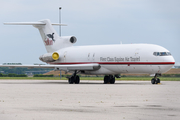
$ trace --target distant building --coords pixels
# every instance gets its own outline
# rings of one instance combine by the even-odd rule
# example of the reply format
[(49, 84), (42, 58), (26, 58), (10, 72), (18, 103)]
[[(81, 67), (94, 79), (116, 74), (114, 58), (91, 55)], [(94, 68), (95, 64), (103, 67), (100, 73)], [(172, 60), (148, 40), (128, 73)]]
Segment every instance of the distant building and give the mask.
[(180, 65), (174, 65), (174, 68), (180, 68)]
[(22, 65), (22, 63), (3, 63), (3, 65)]
[(42, 70), (40, 71), (25, 71), (25, 74), (29, 76), (33, 76), (35, 74), (42, 74), (52, 71), (50, 70)]

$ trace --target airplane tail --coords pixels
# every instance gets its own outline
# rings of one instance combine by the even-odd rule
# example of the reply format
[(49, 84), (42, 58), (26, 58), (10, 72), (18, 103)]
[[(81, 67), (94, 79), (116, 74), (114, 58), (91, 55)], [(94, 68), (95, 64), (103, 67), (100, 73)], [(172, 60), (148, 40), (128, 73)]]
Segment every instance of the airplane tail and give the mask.
[(39, 22), (45, 23), (45, 25), (32, 25), (39, 30), (41, 36), (45, 46), (48, 53), (56, 51), (61, 48), (62, 45), (62, 41), (58, 39), (60, 39), (60, 38), (56, 31), (55, 30), (52, 26), (50, 22), (50, 20), (44, 20)]
[(73, 36), (60, 37), (55, 30), (52, 25), (56, 25), (67, 26), (63, 24), (55, 24), (57, 23), (53, 24), (49, 21), (51, 20), (45, 19), (47, 20), (42, 20), (38, 22), (27, 22), (5, 23), (3, 24), (10, 25), (32, 25), (39, 30), (41, 36), (46, 49), (48, 53), (51, 53), (65, 47), (71, 46), (78, 40)]

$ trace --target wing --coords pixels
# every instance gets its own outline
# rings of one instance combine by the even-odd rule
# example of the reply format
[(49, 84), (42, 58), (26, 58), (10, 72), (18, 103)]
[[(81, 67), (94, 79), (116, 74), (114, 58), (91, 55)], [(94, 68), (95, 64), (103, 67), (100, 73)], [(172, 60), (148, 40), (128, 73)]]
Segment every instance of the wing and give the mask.
[(6, 67), (13, 68), (17, 67), (26, 68), (52, 68), (60, 70), (70, 71), (79, 70), (87, 70), (89, 71), (96, 70), (100, 69), (100, 65), (98, 64), (74, 64), (72, 65), (0, 65), (0, 67)]

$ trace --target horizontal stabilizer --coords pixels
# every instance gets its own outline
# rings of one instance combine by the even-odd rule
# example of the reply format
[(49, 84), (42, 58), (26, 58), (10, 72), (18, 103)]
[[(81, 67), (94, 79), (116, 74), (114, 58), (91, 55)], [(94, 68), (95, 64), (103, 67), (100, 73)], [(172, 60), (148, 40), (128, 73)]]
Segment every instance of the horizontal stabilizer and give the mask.
[(3, 23), (6, 25), (45, 25), (45, 23), (41, 22), (11, 22), (7, 23)]
[(67, 26), (67, 24), (62, 24), (56, 23), (52, 23), (52, 25), (59, 26)]
[[(4, 23), (4, 25), (46, 25), (46, 23), (40, 22), (6, 22), (8, 23)], [(52, 23), (52, 25), (61, 26), (68, 26), (66, 24)]]

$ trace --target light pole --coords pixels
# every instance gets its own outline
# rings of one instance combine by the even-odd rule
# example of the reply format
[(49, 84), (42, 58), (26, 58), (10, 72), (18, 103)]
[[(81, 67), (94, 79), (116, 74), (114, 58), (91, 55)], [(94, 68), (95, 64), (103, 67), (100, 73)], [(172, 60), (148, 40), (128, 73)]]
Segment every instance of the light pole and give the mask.
[[(61, 24), (61, 9), (63, 8), (59, 7), (59, 24)], [(59, 25), (59, 35), (61, 38), (61, 25)], [(60, 71), (60, 80), (62, 78), (61, 69)]]
[[(61, 9), (63, 8), (59, 7), (59, 24), (61, 24)], [(59, 25), (59, 35), (61, 38), (61, 25)]]

